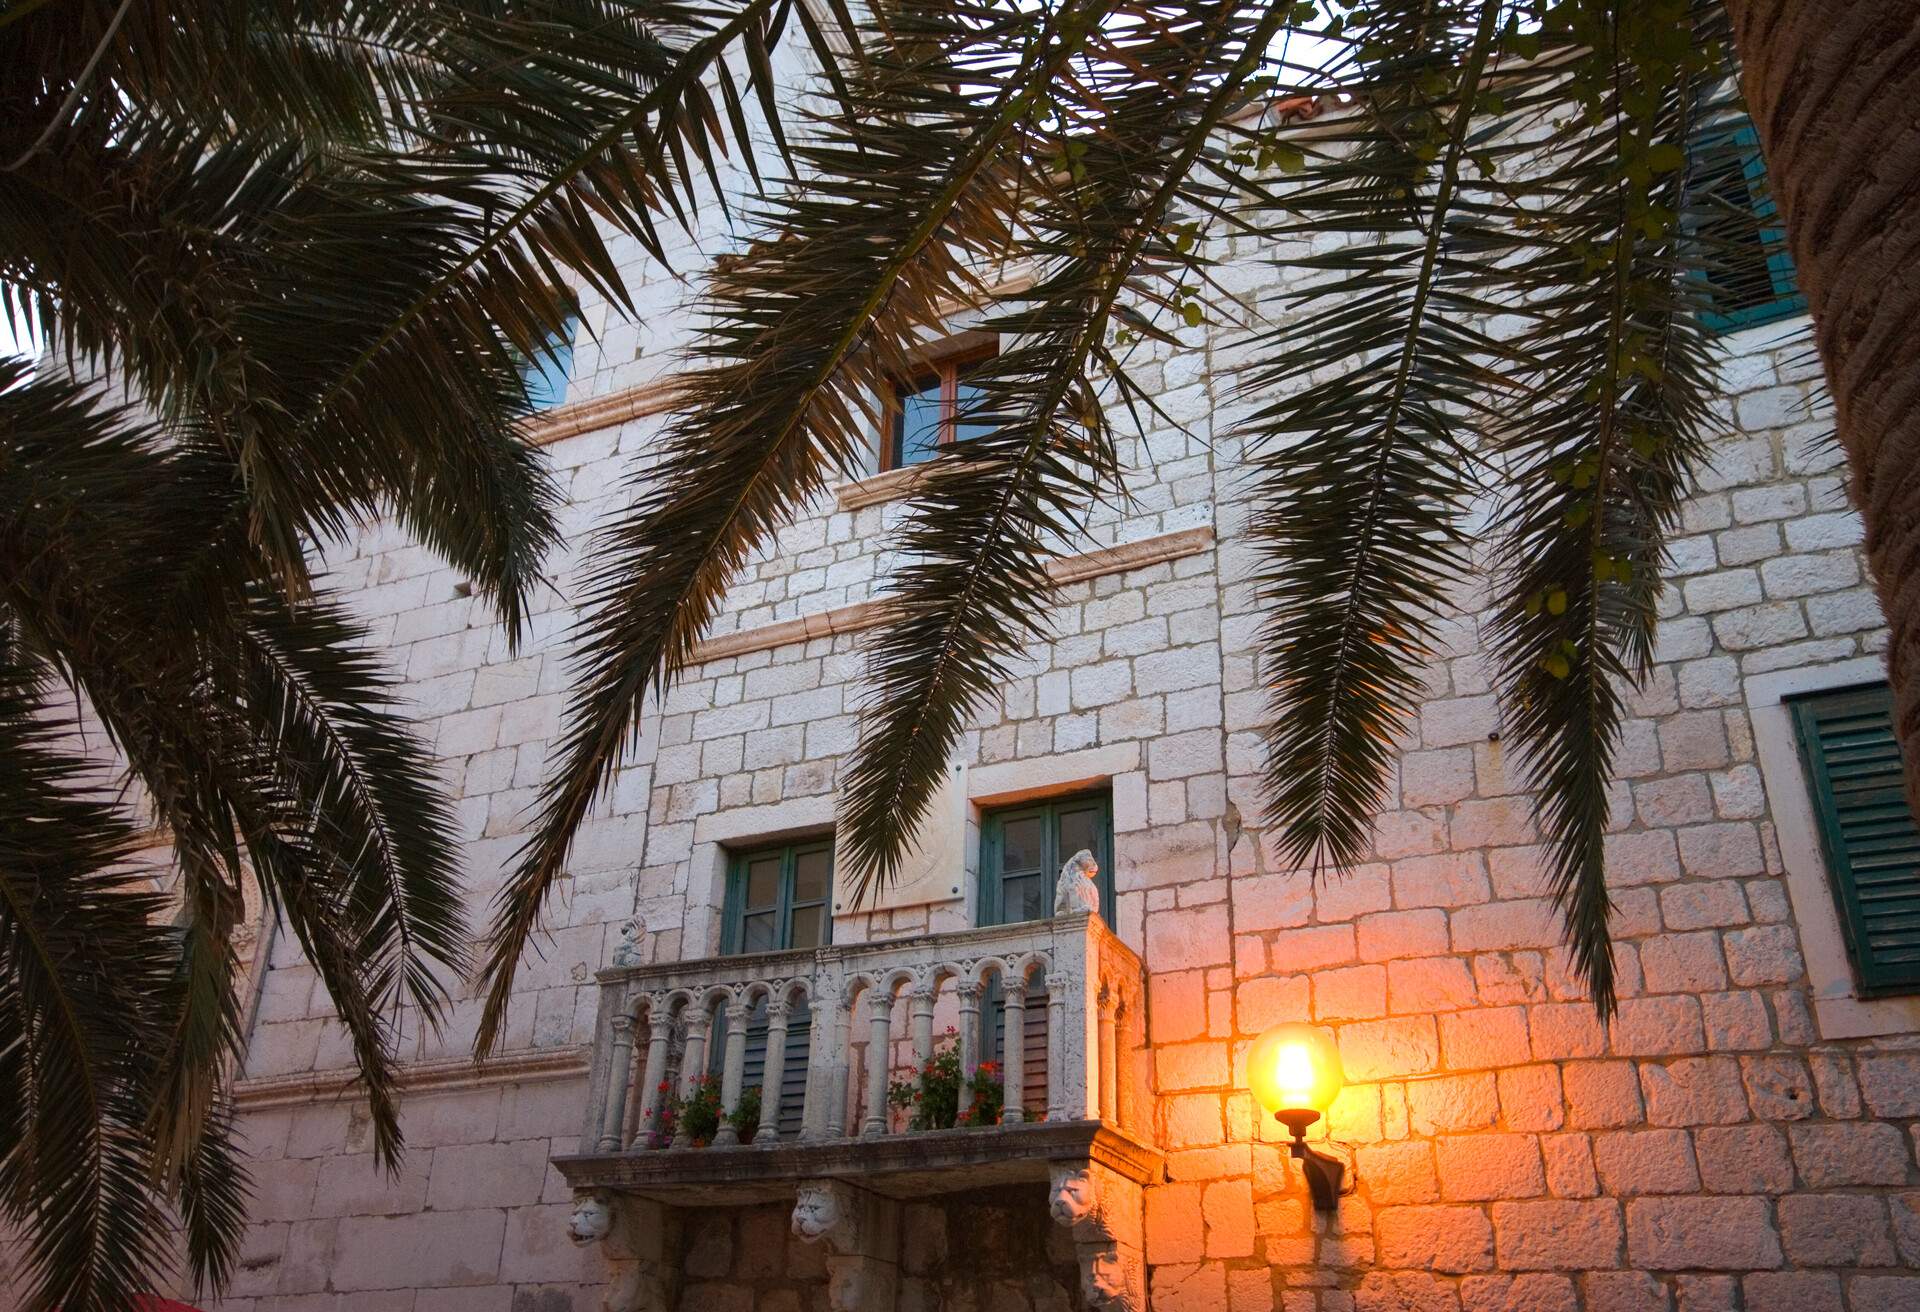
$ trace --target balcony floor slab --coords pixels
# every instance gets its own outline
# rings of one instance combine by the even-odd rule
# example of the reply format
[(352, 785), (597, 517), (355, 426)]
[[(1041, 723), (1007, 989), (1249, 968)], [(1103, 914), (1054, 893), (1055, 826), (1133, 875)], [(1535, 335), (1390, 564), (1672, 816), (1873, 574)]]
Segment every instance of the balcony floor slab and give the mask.
[(841, 1179), (882, 1195), (905, 1200), (995, 1186), (1048, 1181), (1050, 1163), (1091, 1160), (1143, 1185), (1163, 1179), (1164, 1157), (1158, 1150), (1101, 1121), (1075, 1121), (908, 1133), (808, 1142), (783, 1141), (775, 1145), (652, 1150), (559, 1156), (553, 1162), (574, 1189), (606, 1189), (680, 1206), (729, 1206), (791, 1198), (801, 1180)]

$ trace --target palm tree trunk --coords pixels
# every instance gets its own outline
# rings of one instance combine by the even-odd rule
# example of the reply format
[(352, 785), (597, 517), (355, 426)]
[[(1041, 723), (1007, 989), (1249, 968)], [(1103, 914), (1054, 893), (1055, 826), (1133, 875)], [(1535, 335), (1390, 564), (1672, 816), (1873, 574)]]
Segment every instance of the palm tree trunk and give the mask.
[(1726, 0), (1743, 69), (1742, 82), (1812, 321), (1836, 416), (1836, 431), (1851, 468), (1851, 495), (1864, 520), (1869, 567), (1891, 630), (1888, 662), (1911, 807), (1920, 815), (1920, 0)]

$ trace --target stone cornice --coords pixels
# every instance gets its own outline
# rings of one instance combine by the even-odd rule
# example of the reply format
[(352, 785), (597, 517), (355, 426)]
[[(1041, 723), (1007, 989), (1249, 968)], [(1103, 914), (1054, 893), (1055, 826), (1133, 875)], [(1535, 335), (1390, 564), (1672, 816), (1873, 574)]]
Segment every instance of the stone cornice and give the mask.
[(534, 445), (546, 445), (571, 437), (621, 424), (630, 420), (664, 412), (673, 408), (682, 381), (675, 375), (661, 380), (558, 407), (529, 422), (525, 428), (527, 440)]
[[(883, 599), (875, 599), (713, 637), (696, 644), (688, 664), (698, 664), (878, 626), (886, 620), (890, 605)], [(1210, 549), (1215, 539), (1211, 526), (1200, 526), (1052, 560), (1047, 569), (1054, 582), (1063, 585), (1167, 562)]]
[(923, 479), (928, 465), (908, 465), (840, 485), (835, 490), (836, 508), (844, 512), (905, 498), (915, 491)]
[[(410, 1063), (397, 1068), (398, 1086), (403, 1093), (448, 1092), (508, 1083), (523, 1083), (586, 1077), (590, 1063), (585, 1048), (569, 1047), (527, 1050), (499, 1055), (479, 1065), (465, 1058)], [(338, 1101), (361, 1096), (355, 1070), (329, 1070), (239, 1080), (234, 1087), (234, 1103), (244, 1111)]]
[(1048, 1180), (1050, 1162), (1095, 1162), (1139, 1184), (1158, 1183), (1164, 1179), (1164, 1154), (1103, 1121), (1067, 1121), (906, 1133), (816, 1141), (783, 1141), (776, 1145), (649, 1150), (555, 1157), (554, 1164), (575, 1189), (606, 1188), (672, 1203), (735, 1204), (791, 1197), (797, 1181), (843, 1178), (884, 1196), (907, 1199), (948, 1192)]

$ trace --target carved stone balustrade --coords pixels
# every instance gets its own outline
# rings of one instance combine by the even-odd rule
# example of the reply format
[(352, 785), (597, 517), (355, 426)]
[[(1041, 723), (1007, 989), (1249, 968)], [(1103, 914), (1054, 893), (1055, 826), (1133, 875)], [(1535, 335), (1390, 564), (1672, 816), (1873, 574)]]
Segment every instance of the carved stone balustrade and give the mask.
[[(691, 1147), (683, 1119), (668, 1143), (656, 1130), (675, 1091), (685, 1097), (718, 1065), (723, 1116), (710, 1151), (781, 1146), (783, 1090), (795, 1087), (788, 1062), (805, 1061), (799, 1144), (884, 1138), (895, 1132), (886, 1095), (895, 1055), (917, 1067), (934, 1055), (936, 1016), (951, 1020), (963, 1078), (971, 1078), (980, 1062), (983, 1009), (997, 998), (1012, 1059), (1004, 1063), (1005, 1123), (1099, 1121), (1138, 1140), (1146, 1136), (1143, 976), (1140, 961), (1094, 914), (1079, 911), (1046, 921), (876, 942), (603, 970), (582, 1156), (603, 1156)], [(744, 1145), (727, 1117), (745, 1094), (750, 1029), (762, 1034), (761, 1126)], [(1045, 1028), (1045, 1092), (1028, 1088), (1022, 1044)], [(808, 1020), (803, 1052), (787, 1039), (803, 1004)], [(1044, 1027), (1026, 1013), (1044, 1006)]]

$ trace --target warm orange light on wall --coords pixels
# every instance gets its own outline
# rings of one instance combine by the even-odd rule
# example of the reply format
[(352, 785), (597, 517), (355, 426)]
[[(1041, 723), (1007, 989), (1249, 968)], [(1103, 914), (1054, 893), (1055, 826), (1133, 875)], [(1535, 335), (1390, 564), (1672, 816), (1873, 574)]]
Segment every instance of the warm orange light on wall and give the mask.
[(1304, 1142), (1305, 1130), (1324, 1115), (1345, 1083), (1337, 1047), (1326, 1031), (1302, 1024), (1285, 1024), (1264, 1032), (1249, 1051), (1248, 1080), (1254, 1099), (1292, 1132), (1291, 1156), (1301, 1161), (1316, 1207), (1326, 1211), (1336, 1206), (1344, 1172), (1344, 1163), (1309, 1149)]

